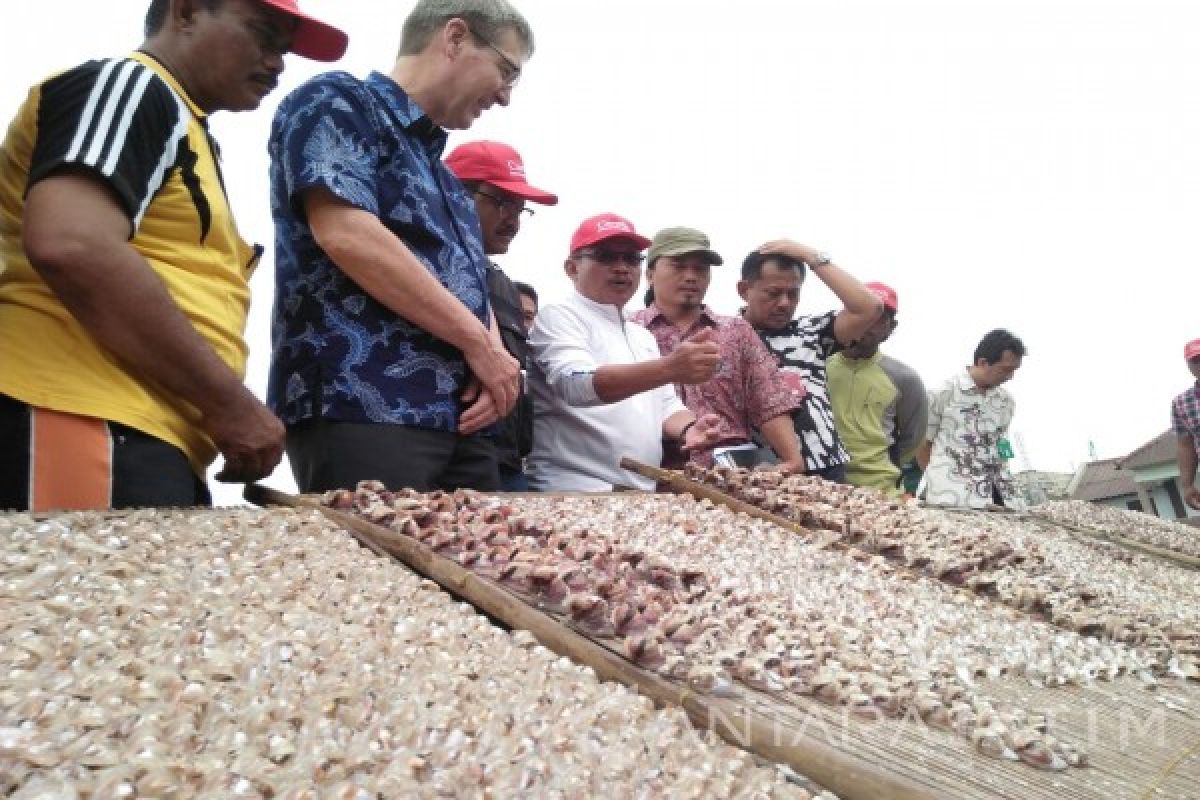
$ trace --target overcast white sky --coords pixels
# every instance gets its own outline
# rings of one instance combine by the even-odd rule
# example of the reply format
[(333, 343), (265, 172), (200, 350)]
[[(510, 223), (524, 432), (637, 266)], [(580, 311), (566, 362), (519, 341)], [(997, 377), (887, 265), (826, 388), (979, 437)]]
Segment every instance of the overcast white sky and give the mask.
[[(1183, 342), (1200, 335), (1194, 264), (1200, 204), (1200, 5), (1191, 0), (823, 0), (819, 2), (676, 0), (529, 0), (518, 4), (534, 27), (538, 47), (508, 109), (495, 108), (450, 144), (481, 137), (507, 141), (523, 153), (531, 182), (561, 194), (560, 206), (539, 209), (501, 263), (511, 275), (536, 285), (546, 301), (564, 295), (569, 285), (561, 267), (570, 234), (584, 216), (611, 209), (647, 232), (679, 223), (705, 229), (728, 264), (717, 269), (708, 302), (721, 313), (737, 310), (736, 269), (745, 253), (765, 240), (787, 236), (821, 247), (860, 278), (884, 280), (899, 290), (901, 327), (885, 350), (916, 368), (932, 388), (965, 364), (985, 331), (1004, 325), (1023, 338), (1031, 352), (1010, 388), (1018, 399), (1015, 426), (1033, 468), (1065, 471), (1087, 459), (1089, 439), (1102, 457), (1122, 455), (1168, 427), (1168, 401), (1191, 381), (1181, 355)], [(30, 83), (81, 60), (120, 53), (138, 46), (145, 1), (60, 0), (53, 3), (6, 3), (0, 113), (9, 120)], [(265, 141), (273, 106), (293, 86), (327, 67), (290, 56), (282, 87), (256, 113), (215, 116), (214, 129), (224, 149), (231, 196), (245, 237), (268, 245), (268, 256), (253, 282), (255, 301), (247, 332), (252, 350), (248, 382), (261, 395), (265, 390), (272, 277)], [(304, 8), (348, 30), (351, 49), (338, 67), (358, 75), (390, 68), (409, 2), (301, 0)], [(832, 295), (810, 277), (800, 309), (815, 312), (834, 307)], [(283, 467), (267, 483), (295, 488)], [(217, 502), (236, 500), (237, 491), (221, 491)]]

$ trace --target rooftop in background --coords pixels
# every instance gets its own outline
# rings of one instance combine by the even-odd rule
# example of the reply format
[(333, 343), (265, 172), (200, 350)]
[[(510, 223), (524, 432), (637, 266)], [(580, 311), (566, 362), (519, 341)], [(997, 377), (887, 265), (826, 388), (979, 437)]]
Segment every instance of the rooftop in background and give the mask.
[(1177, 456), (1177, 441), (1172, 431), (1168, 430), (1136, 449), (1125, 457), (1117, 460), (1120, 469), (1130, 469), (1143, 468), (1165, 463), (1171, 463), (1175, 461)]
[(1096, 501), (1111, 498), (1137, 494), (1137, 486), (1132, 472), (1121, 469), (1119, 457), (1092, 462), (1084, 465), (1074, 490), (1071, 494), (1072, 499), (1088, 501)]

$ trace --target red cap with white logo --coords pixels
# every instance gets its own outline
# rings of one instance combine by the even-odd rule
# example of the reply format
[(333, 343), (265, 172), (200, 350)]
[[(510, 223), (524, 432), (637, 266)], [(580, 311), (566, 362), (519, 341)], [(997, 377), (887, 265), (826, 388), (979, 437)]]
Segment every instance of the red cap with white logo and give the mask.
[(898, 296), (894, 289), (880, 282), (870, 282), (865, 284), (865, 287), (874, 293), (882, 302), (886, 308), (894, 312), (898, 312)]
[(1185, 360), (1189, 361), (1200, 356), (1200, 339), (1196, 339), (1189, 342), (1185, 345)]
[(455, 148), (445, 159), (446, 166), (462, 181), (484, 181), (525, 200), (546, 205), (556, 205), (559, 199), (555, 194), (533, 187), (527, 183), (523, 160), (514, 148), (499, 142), (482, 140), (465, 143)]
[(635, 242), (642, 251), (650, 246), (651, 240), (637, 233), (632, 223), (624, 218), (612, 213), (603, 213), (584, 220), (571, 238), (570, 253), (610, 239), (625, 239)]
[(304, 13), (299, 9), (297, 0), (259, 0), (264, 4), (272, 7), (295, 19), (297, 23), (289, 51), (316, 61), (329, 62), (338, 60), (346, 52), (349, 37), (343, 31)]

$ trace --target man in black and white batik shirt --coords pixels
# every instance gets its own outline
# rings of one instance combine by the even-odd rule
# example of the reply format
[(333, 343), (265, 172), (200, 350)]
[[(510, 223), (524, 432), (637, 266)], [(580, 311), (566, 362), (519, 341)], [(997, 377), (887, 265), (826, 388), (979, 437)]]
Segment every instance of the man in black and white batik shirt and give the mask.
[[(858, 280), (831, 262), (829, 256), (805, 245), (781, 239), (762, 246), (745, 258), (738, 290), (746, 305), (741, 314), (756, 330), (768, 348), (778, 359), (785, 378), (807, 390), (805, 404), (792, 413), (795, 429), (802, 443), (808, 473), (842, 483), (849, 456), (838, 438), (827, 386), (826, 363), (830, 356), (857, 340), (882, 313), (882, 301)], [(843, 302), (843, 310), (793, 318), (798, 305), (800, 289), (808, 268)]]

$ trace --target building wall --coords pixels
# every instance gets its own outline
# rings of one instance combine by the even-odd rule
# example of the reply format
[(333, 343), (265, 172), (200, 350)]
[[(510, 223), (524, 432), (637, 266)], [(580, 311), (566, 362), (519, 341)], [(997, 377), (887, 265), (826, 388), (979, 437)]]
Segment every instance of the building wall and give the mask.
[[(1129, 494), (1120, 496), (1102, 499), (1094, 502), (1101, 505), (1109, 506), (1123, 510), (1142, 510), (1139, 505), (1139, 497), (1135, 494)], [(1131, 503), (1135, 504), (1132, 508), (1129, 504)]]
[[(1154, 496), (1155, 502), (1159, 509), (1161, 517), (1165, 519), (1176, 519), (1178, 516), (1173, 508), (1165, 486), (1161, 486), (1155, 489)], [(1180, 497), (1180, 502), (1185, 512), (1185, 517), (1193, 517), (1200, 516), (1200, 512), (1193, 509), (1186, 505)]]
[(1149, 491), (1160, 518), (1165, 519), (1175, 519), (1177, 516), (1169, 495), (1164, 486), (1158, 486)]
[[(1176, 462), (1172, 461), (1133, 469), (1135, 479), (1139, 484), (1146, 485), (1153, 499), (1160, 517), (1164, 519), (1176, 519), (1178, 516), (1164, 484), (1168, 482), (1175, 483), (1179, 476), (1179, 470)], [(1187, 517), (1200, 517), (1200, 511), (1193, 509), (1182, 503)]]
[(1135, 480), (1140, 483), (1151, 483), (1176, 478), (1180, 475), (1177, 463), (1172, 461), (1133, 469)]

